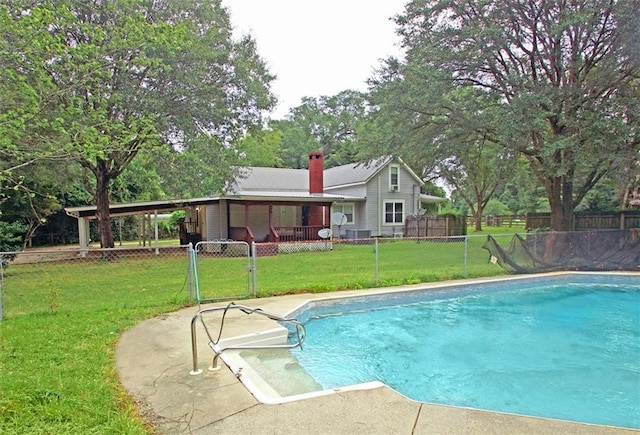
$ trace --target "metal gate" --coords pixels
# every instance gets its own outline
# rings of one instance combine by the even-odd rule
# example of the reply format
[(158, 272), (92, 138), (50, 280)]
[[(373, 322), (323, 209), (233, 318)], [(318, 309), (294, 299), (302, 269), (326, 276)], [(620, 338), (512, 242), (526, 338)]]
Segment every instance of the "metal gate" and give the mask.
[(252, 256), (249, 244), (245, 242), (225, 240), (215, 240), (199, 242), (191, 249), (189, 275), (190, 298), (198, 303), (255, 297), (256, 293), (255, 282), (255, 255)]

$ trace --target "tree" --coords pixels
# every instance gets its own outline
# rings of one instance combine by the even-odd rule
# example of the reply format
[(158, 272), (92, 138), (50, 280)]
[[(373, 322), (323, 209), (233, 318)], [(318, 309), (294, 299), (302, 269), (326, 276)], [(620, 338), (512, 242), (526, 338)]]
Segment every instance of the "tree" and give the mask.
[(424, 70), (408, 66), (404, 67), (392, 60), (370, 81), (371, 89), (370, 99), (373, 109), (367, 123), (363, 124), (360, 140), (361, 151), (369, 157), (387, 153), (398, 155), (412, 167), (419, 168), (424, 178), (436, 180), (453, 188), (473, 215), (476, 231), (482, 231), (483, 209), (506, 178), (512, 172), (518, 157), (496, 142), (494, 131), (486, 126), (496, 121), (496, 112), (488, 101), (489, 96), (485, 93), (471, 88), (446, 88), (438, 78), (438, 71), (432, 71), (429, 82), (423, 81)]
[(33, 8), (30, 14), (23, 14), (19, 2), (4, 1), (0, 1), (0, 188), (13, 189), (22, 185), (25, 177), (19, 171), (35, 163), (48, 159), (62, 158), (68, 155), (66, 150), (55, 147), (54, 139), (56, 127), (43, 115), (51, 106), (49, 97), (55, 90), (50, 76), (44, 68), (32, 68), (32, 66), (40, 65), (50, 58), (56, 44), (55, 39), (42, 23), (46, 20), (44, 12), (37, 7)]
[(294, 120), (287, 119), (285, 120), (274, 120), (269, 123), (269, 128), (280, 133), (281, 137), (279, 155), (283, 163), (283, 167), (299, 169), (307, 167), (307, 157), (310, 152), (320, 150), (322, 147), (318, 139), (309, 134), (304, 127)]
[(233, 179), (237, 172), (237, 165), (241, 163), (235, 149), (223, 143), (218, 139), (209, 137), (205, 135), (198, 135), (191, 138), (188, 142), (188, 146), (185, 150), (166, 149), (155, 152), (157, 169), (160, 180), (162, 191), (167, 195), (171, 197), (189, 198), (200, 197), (223, 192), (229, 180)]
[[(23, 240), (22, 234), (26, 231), (25, 225), (18, 222), (12, 222), (10, 223), (0, 220), (0, 252), (6, 253), (7, 252), (13, 252), (18, 251), (22, 248)], [(15, 258), (15, 254), (11, 254), (9, 255), (5, 254), (0, 257), (0, 266), (6, 268), (8, 264), (7, 263)]]
[[(141, 151), (136, 157), (125, 171), (116, 179), (112, 180), (110, 191), (112, 199), (117, 202), (148, 201), (158, 200), (167, 197), (161, 187), (161, 180), (157, 170), (156, 154), (151, 152)], [(87, 190), (91, 190), (91, 186), (87, 186)]]
[(523, 214), (547, 211), (549, 210), (544, 189), (538, 183), (535, 177), (528, 168), (528, 164), (524, 157), (520, 157), (518, 161), (504, 183), (497, 189), (496, 194), (497, 199), (509, 207), (510, 213), (515, 214)]
[(244, 137), (238, 144), (236, 148), (243, 165), (246, 166), (271, 167), (283, 167), (284, 163), (280, 155), (281, 147), (283, 140), (283, 131), (275, 129), (267, 129), (257, 132), (251, 132)]
[(283, 159), (288, 167), (304, 167), (308, 153), (312, 151), (322, 151), (325, 156), (325, 162), (328, 167), (355, 162), (355, 148), (354, 143), (357, 124), (364, 117), (366, 108), (366, 101), (360, 92), (352, 90), (345, 90), (334, 96), (324, 96), (317, 98), (305, 97), (300, 106), (291, 109), (287, 121), (292, 124), (284, 127), (282, 120), (274, 123), (275, 128), (280, 128), (283, 132)]
[(513, 153), (519, 153), (527, 159), (531, 169), (545, 189), (551, 212), (553, 230), (572, 230), (572, 212), (591, 188), (609, 172), (638, 152), (640, 135), (637, 117), (638, 92), (634, 84), (640, 72), (640, 60), (638, 50), (640, 23), (639, 1), (592, 0), (547, 2), (516, 0), (471, 0), (464, 2), (449, 0), (414, 0), (407, 5), (404, 13), (396, 18), (407, 54), (403, 72), (409, 71), (413, 89), (430, 82), (437, 82), (441, 93), (420, 93), (423, 100), (415, 100), (410, 108), (417, 126), (428, 125), (434, 115), (432, 109), (438, 105), (437, 116), (454, 114), (447, 106), (437, 104), (442, 96), (458, 89), (471, 89), (487, 94), (478, 110), (492, 110), (494, 115), (483, 129), (492, 134), (491, 139)]
[(477, 140), (472, 143), (468, 143), (465, 150), (461, 150), (439, 164), (437, 172), (443, 180), (454, 188), (467, 205), (474, 219), (476, 231), (482, 231), (482, 219), (485, 207), (493, 197), (496, 190), (504, 181), (513, 166), (513, 160), (502, 154), (502, 150), (494, 143), (484, 140)]
[(44, 160), (25, 166), (18, 171), (22, 180), (13, 187), (6, 189), (0, 188), (0, 214), (5, 222), (20, 223), (25, 231), (22, 235), (23, 247), (31, 246), (32, 239), (37, 229), (46, 223), (48, 217), (63, 208), (55, 194), (64, 189), (71, 183), (64, 172), (59, 170), (65, 166), (58, 163)]
[(227, 12), (217, 0), (201, 2), (195, 0), (161, 1), (128, 0), (116, 2), (52, 1), (26, 2), (9, 18), (13, 27), (31, 36), (27, 46), (44, 47), (36, 53), (23, 47), (12, 73), (22, 77), (35, 88), (48, 90), (38, 99), (39, 114), (46, 121), (40, 121), (39, 135), (47, 138), (93, 175), (101, 247), (113, 247), (109, 210), (111, 182), (122, 174), (141, 151), (167, 146), (180, 151), (188, 150), (193, 143), (201, 144), (207, 141), (215, 146), (229, 143), (249, 125), (261, 120), (261, 112), (272, 107), (274, 101), (267, 87), (272, 78), (256, 54), (254, 42), (248, 37), (234, 42)]

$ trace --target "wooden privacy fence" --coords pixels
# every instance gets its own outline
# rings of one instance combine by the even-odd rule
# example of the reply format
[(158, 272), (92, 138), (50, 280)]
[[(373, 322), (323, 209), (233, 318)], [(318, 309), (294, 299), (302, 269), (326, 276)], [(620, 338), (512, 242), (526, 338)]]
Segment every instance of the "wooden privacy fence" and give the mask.
[[(640, 210), (606, 213), (578, 212), (574, 213), (574, 227), (575, 231), (586, 230), (624, 229), (640, 228)], [(547, 229), (551, 227), (551, 218), (550, 213), (531, 213), (526, 216), (526, 230), (542, 229)]]
[[(497, 227), (519, 227), (524, 228), (526, 221), (526, 215), (487, 215), (483, 216), (484, 226)], [(467, 224), (472, 227), (476, 225), (473, 216), (467, 216)]]
[(445, 237), (466, 235), (467, 224), (466, 223), (466, 216), (461, 216), (448, 214), (444, 215), (431, 216), (425, 215), (418, 217), (414, 215), (409, 216), (405, 219), (404, 232), (404, 237)]

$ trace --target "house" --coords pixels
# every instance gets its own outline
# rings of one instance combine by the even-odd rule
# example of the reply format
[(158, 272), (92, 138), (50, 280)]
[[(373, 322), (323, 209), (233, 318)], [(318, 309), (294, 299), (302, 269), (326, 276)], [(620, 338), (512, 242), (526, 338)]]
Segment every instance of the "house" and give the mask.
[[(394, 236), (402, 234), (406, 216), (417, 215), (423, 203), (441, 202), (445, 199), (419, 193), (423, 182), (402, 160), (389, 156), (364, 163), (351, 164), (325, 169), (322, 153), (314, 152), (309, 154), (308, 169), (293, 169), (250, 167), (242, 168), (236, 180), (228, 185), (225, 193), (219, 196), (194, 199), (111, 205), (112, 216), (184, 209), (186, 215), (182, 230), (181, 243), (226, 239), (253, 242), (266, 242), (277, 243), (320, 239), (319, 231), (329, 228), (334, 237), (353, 237)], [(67, 214), (78, 218), (81, 247), (86, 247), (88, 239), (88, 219), (95, 218), (95, 206), (67, 208)]]

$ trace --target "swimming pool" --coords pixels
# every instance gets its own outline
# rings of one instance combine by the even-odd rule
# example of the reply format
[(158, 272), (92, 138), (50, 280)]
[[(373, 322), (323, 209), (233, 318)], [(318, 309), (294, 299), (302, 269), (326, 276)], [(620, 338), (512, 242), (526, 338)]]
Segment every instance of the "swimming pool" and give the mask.
[[(308, 304), (292, 314), (306, 326), (307, 337), (303, 350), (292, 351), (300, 370), (311, 376), (310, 388), (327, 389), (374, 381), (382, 382), (414, 400), (497, 411), (640, 429), (640, 280), (639, 276), (572, 274), (553, 278), (523, 279), (453, 287), (319, 301)], [(272, 365), (264, 354), (260, 363), (268, 368)]]

